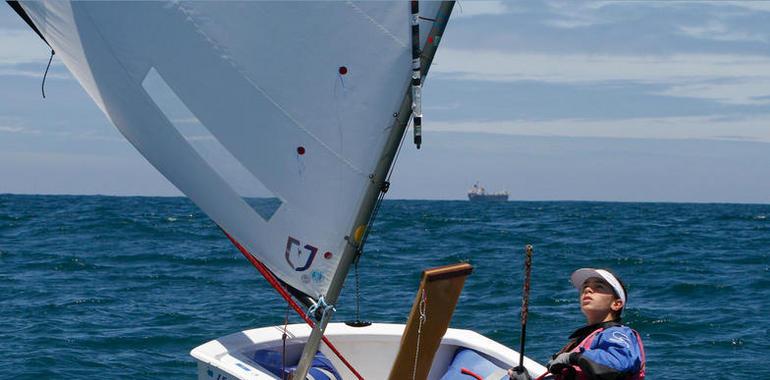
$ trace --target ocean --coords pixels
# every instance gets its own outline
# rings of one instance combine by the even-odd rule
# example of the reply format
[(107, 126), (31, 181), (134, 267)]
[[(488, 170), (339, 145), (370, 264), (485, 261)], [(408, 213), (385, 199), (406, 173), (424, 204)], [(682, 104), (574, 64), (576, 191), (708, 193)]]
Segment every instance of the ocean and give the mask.
[[(519, 345), (521, 292), (525, 243), (534, 245), (532, 288), (526, 354), (542, 364), (564, 344), (568, 335), (584, 323), (575, 291), (569, 284), (569, 273), (580, 267), (611, 267), (628, 285), (629, 301), (623, 320), (642, 334), (647, 352), (649, 378), (655, 379), (715, 379), (738, 378), (770, 379), (770, 205), (572, 202), (536, 202), (472, 203), (465, 201), (385, 200), (359, 265), (361, 317), (380, 322), (405, 323), (423, 269), (465, 260), (474, 265), (453, 318), (452, 327), (472, 329), (517, 350)], [(203, 342), (241, 330), (283, 323), (287, 306), (206, 216), (185, 198), (139, 197), (0, 195), (0, 378), (7, 379), (186, 379), (194, 378), (196, 366), (188, 351)], [(355, 312), (355, 286), (352, 271), (337, 307), (336, 322), (352, 318)], [(291, 324), (300, 320), (292, 314)]]

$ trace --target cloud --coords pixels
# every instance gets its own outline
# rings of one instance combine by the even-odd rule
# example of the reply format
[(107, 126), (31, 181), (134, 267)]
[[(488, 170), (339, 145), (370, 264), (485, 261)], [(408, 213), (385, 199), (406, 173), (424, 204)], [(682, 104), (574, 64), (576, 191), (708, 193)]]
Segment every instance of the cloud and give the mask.
[[(713, 5), (727, 5), (735, 7), (742, 8), (746, 9), (751, 12), (770, 12), (770, 2), (762, 1), (725, 1), (723, 2), (713, 2)], [(709, 4), (709, 2), (694, 2), (700, 4)]]
[(13, 133), (23, 132), (24, 128), (18, 127), (12, 127), (4, 126), (0, 126), (0, 132)]
[(735, 105), (770, 105), (770, 77), (755, 77), (753, 78), (739, 79), (723, 82), (712, 83), (708, 82), (677, 85), (672, 86), (665, 90), (657, 93), (660, 95), (678, 97), (706, 99), (715, 101), (721, 103)]
[(770, 114), (762, 115), (745, 117), (705, 116), (679, 117), (658, 117), (603, 120), (583, 119), (566, 119), (539, 121), (533, 120), (481, 121), (451, 122), (435, 122), (430, 125), (432, 131), (490, 133), (512, 135), (579, 137), (637, 138), (650, 139), (686, 139), (731, 140), (770, 142)]
[(0, 116), (0, 133), (24, 133), (25, 129), (22, 125), (22, 123), (19, 118), (11, 116)]
[(437, 60), (440, 64), (436, 65), (432, 74), (439, 79), (501, 82), (528, 81), (566, 84), (611, 83), (621, 84), (625, 82), (641, 84), (653, 84), (670, 86), (657, 95), (697, 98), (712, 100), (728, 104), (769, 104), (770, 88), (770, 57), (757, 55), (717, 54), (633, 55), (539, 53), (512, 53), (488, 50), (484, 51), (445, 49), (439, 53)]
[(460, 102), (455, 101), (447, 104), (445, 104), (423, 105), (423, 109), (427, 111), (435, 112), (438, 111), (444, 111), (455, 110), (459, 109), (461, 106)]
[(489, 50), (485, 51), (450, 49), (445, 49), (440, 52), (440, 64), (435, 66), (433, 73), (441, 74), (442, 79), (451, 79), (493, 81), (511, 81), (530, 80), (554, 83), (575, 83), (621, 81), (631, 81), (645, 83), (662, 83), (684, 81), (695, 79), (734, 78), (746, 78), (748, 73), (763, 77), (770, 77), (770, 57), (756, 55), (706, 54), (680, 54), (665, 56), (643, 55), (575, 54), (543, 53), (512, 53)]
[(588, 19), (550, 19), (543, 22), (545, 25), (557, 28), (564, 29), (572, 29), (592, 26), (597, 24), (598, 22), (594, 20)]
[(39, 38), (35, 33), (30, 30), (0, 29), (0, 65), (15, 65), (29, 63), (46, 63), (50, 55), (50, 49)]
[[(0, 29), (0, 76), (12, 76), (29, 77), (42, 79), (44, 71), (50, 57), (50, 49), (39, 38), (35, 33), (30, 30)], [(63, 69), (64, 66), (54, 57), (47, 76), (48, 79), (71, 79), (71, 75)]]
[(30, 128), (27, 121), (17, 117), (9, 116), (0, 116), (0, 133), (6, 133), (20, 135), (34, 135), (49, 138), (62, 139), (74, 142), (77, 141), (91, 141), (114, 142), (125, 143), (125, 139), (116, 135), (109, 130), (101, 128), (97, 129), (90, 129), (78, 131), (72, 130), (68, 130), (60, 125), (52, 124), (48, 124), (41, 129), (37, 128)]
[(697, 26), (679, 26), (680, 33), (689, 37), (708, 40), (721, 41), (752, 42), (767, 42), (767, 38), (764, 34), (741, 31), (729, 28), (725, 23), (716, 20), (712, 20), (703, 25)]
[[(25, 69), (19, 68), (9, 67), (5, 67), (0, 64), (0, 76), (18, 76), (35, 78), (43, 80), (42, 79), (45, 71), (44, 67), (38, 70)], [(49, 71), (45, 78), (52, 79), (71, 79), (71, 76), (64, 72), (56, 73), (49, 69)]]
[(561, 29), (571, 29), (588, 27), (609, 22), (609, 20), (605, 20), (601, 18), (598, 11), (607, 4), (602, 2), (592, 3), (549, 2), (548, 6), (550, 13), (554, 14), (554, 18), (550, 18), (543, 21), (543, 25)]
[(499, 15), (508, 13), (508, 6), (502, 1), (465, 1), (461, 2), (458, 2), (452, 13), (452, 19), (465, 18), (484, 15)]
[(0, 133), (25, 134), (23, 135), (40, 135), (41, 131), (19, 126), (0, 126)]

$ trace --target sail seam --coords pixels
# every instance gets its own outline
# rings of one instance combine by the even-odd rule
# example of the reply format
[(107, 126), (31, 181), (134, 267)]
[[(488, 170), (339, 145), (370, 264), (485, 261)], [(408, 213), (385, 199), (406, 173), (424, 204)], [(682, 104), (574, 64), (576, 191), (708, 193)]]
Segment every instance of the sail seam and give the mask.
[(378, 22), (366, 12), (351, 1), (347, 1), (347, 4), (357, 12), (367, 19), (381, 31), (392, 39), (399, 45), (403, 48), (407, 47), (406, 43), (402, 41), (388, 29)]
[(343, 163), (349, 167), (356, 173), (364, 177), (368, 176), (364, 171), (360, 169), (331, 147), (305, 127), (297, 120), (252, 79), (231, 57), (230, 52), (224, 47), (218, 44), (203, 31), (195, 20), (193, 11), (186, 9), (184, 5), (180, 3), (176, 5), (180, 11), (186, 16), (186, 20), (190, 22), (198, 33), (208, 42), (212, 45), (213, 48), (223, 53), (220, 56), (223, 60), (230, 64), (250, 85), (258, 91), (289, 120), (297, 127)]

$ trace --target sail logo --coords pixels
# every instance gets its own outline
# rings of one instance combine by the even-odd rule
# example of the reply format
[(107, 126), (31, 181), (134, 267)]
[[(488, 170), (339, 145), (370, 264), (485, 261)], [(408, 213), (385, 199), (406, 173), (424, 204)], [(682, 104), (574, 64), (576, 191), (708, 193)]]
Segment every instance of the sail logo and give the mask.
[(302, 246), (299, 240), (289, 236), (287, 242), (285, 252), (285, 257), (288, 264), (296, 271), (301, 272), (307, 270), (312, 264), (318, 251), (318, 248), (309, 244)]

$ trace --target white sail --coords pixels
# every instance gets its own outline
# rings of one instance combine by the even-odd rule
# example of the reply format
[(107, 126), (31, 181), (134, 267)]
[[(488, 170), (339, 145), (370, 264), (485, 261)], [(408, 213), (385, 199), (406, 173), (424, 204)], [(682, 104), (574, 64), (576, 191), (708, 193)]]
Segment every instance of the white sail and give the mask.
[[(362, 203), (370, 175), (375, 169), (409, 85), (411, 70), (410, 13), (409, 2), (192, 2), (170, 3), (148, 2), (49, 2), (24, 2), (22, 6), (56, 52), (102, 110), (140, 153), (219, 225), (287, 284), (315, 298), (326, 292)], [(250, 206), (242, 184), (256, 183), (281, 203), (272, 215), (259, 213)], [(440, 3), (420, 2), (421, 14), (436, 15)], [(175, 106), (163, 105), (161, 99), (170, 99)]]

